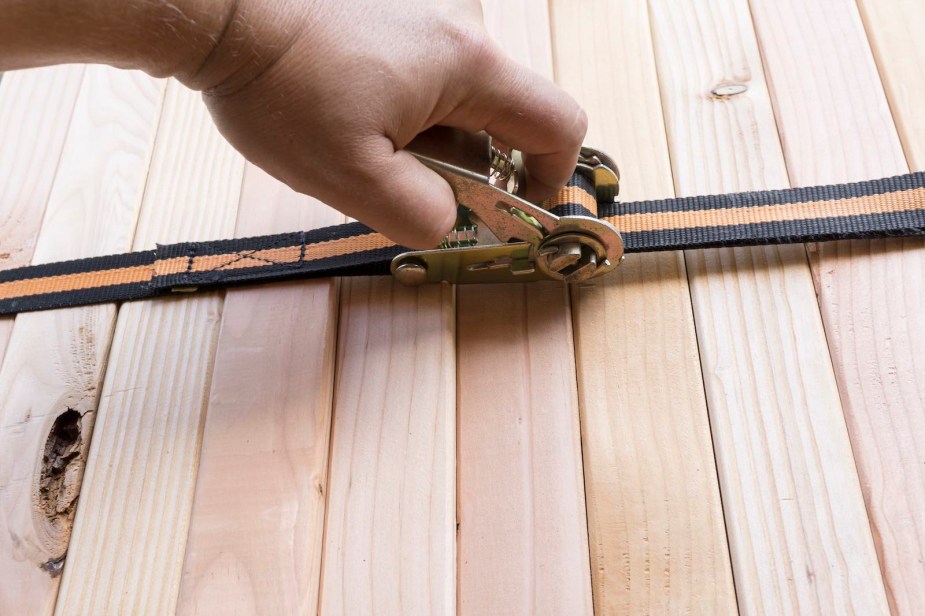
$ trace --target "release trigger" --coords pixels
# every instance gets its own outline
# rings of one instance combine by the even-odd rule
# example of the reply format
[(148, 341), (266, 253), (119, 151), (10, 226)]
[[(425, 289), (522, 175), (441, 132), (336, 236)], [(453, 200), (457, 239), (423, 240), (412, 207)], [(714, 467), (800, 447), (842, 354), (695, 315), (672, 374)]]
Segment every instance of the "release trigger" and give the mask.
[[(434, 127), (421, 134), (406, 148), (423, 163), (439, 174), (450, 184), (459, 205), (458, 225), (437, 249), (402, 253), (392, 260), (391, 271), (402, 283), (414, 285), (427, 282), (476, 283), (552, 280), (579, 282), (609, 272), (622, 261), (623, 243), (618, 231), (607, 222), (587, 216), (558, 216), (523, 198), (525, 183), (519, 153), (506, 151), (493, 145), (486, 133), (473, 134), (445, 127)], [(616, 164), (602, 152), (585, 147), (581, 151), (576, 171), (592, 180), (598, 201), (613, 201), (619, 186)]]

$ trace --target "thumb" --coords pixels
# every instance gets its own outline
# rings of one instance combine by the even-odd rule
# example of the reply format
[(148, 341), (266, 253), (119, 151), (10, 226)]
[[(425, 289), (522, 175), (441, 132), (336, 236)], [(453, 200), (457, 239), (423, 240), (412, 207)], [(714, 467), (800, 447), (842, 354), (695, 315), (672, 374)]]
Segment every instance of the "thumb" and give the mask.
[(454, 226), (457, 215), (457, 203), (448, 183), (406, 151), (396, 151), (389, 140), (387, 152), (383, 152), (378, 159), (368, 162), (360, 190), (366, 197), (357, 208), (356, 194), (349, 190), (344, 191), (345, 199), (353, 201), (352, 207), (345, 204), (344, 211), (401, 245), (417, 249), (429, 249), (437, 247)]

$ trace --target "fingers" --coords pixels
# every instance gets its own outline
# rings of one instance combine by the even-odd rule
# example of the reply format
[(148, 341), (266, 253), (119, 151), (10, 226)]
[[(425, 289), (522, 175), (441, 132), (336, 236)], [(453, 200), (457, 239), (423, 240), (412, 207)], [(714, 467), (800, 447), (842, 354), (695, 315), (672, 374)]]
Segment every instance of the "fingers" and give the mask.
[[(527, 198), (537, 201), (550, 196), (565, 184), (574, 171), (579, 151), (587, 130), (587, 117), (576, 101), (557, 85), (509, 59), (498, 51), (483, 52), (463, 103), (440, 123), (471, 131), (484, 130), (506, 145), (523, 152), (527, 176)], [(490, 70), (484, 70), (487, 64), (493, 64)]]
[(417, 249), (429, 249), (437, 247), (454, 226), (457, 214), (456, 200), (449, 185), (438, 175), (426, 167), (407, 151), (395, 151), (390, 141), (383, 137), (380, 151), (371, 153), (374, 157), (365, 167), (363, 185), (346, 187), (338, 195), (345, 203), (339, 204), (332, 201), (331, 205), (349, 213), (356, 211), (358, 219), (401, 245)]

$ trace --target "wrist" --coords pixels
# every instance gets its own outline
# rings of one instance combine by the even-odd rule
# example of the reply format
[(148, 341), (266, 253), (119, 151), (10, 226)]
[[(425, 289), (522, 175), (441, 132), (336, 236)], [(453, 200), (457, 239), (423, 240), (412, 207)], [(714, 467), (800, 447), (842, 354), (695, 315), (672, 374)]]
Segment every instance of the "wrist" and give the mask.
[[(172, 75), (190, 88), (220, 95), (236, 92), (265, 72), (287, 52), (303, 32), (308, 20), (309, 8), (316, 3), (306, 0), (293, 2), (258, 0), (223, 0), (231, 5), (220, 28), (212, 31), (208, 50), (196, 56), (190, 56), (186, 64), (177, 68)], [(212, 0), (191, 0), (209, 5)]]
[(23, 68), (63, 63), (101, 63), (123, 68), (143, 70), (157, 77), (180, 76), (199, 66), (212, 50), (224, 27), (234, 13), (235, 0), (29, 0), (9, 3), (0, 22), (0, 70)]

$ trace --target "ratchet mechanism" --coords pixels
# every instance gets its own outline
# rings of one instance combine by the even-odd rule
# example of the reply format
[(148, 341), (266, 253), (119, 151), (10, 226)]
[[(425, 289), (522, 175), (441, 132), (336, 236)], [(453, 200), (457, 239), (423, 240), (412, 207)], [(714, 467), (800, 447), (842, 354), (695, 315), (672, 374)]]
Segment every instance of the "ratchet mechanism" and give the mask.
[[(472, 134), (444, 127), (435, 127), (421, 134), (407, 147), (416, 157), (443, 177), (451, 186), (460, 208), (456, 227), (437, 249), (404, 252), (391, 261), (392, 274), (405, 284), (414, 285), (432, 282), (469, 283), (517, 282), (543, 280), (578, 282), (612, 271), (623, 259), (623, 243), (619, 233), (610, 223), (588, 216), (557, 216), (523, 198), (525, 182), (518, 152), (508, 153), (492, 145), (490, 137), (484, 133)], [(613, 202), (618, 191), (619, 179), (616, 165), (605, 153), (584, 146), (575, 171), (592, 181), (599, 202)]]

